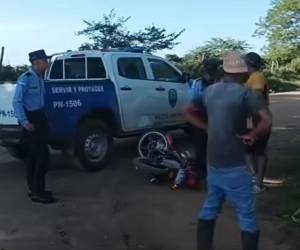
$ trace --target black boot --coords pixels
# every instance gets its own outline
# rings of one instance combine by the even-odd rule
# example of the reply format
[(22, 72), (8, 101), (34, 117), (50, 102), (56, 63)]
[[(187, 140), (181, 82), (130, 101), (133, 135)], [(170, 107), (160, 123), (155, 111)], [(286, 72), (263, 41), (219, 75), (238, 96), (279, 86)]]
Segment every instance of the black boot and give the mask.
[(259, 234), (259, 232), (252, 233), (243, 231), (242, 234), (242, 242), (243, 250), (258, 250)]
[(214, 231), (215, 225), (215, 220), (200, 220), (199, 218), (198, 222), (197, 237), (197, 250), (212, 250), (213, 240)]
[(45, 204), (49, 204), (56, 203), (57, 201), (54, 197), (45, 195), (46, 194), (38, 195), (34, 195), (33, 193), (31, 197), (30, 197), (33, 202), (41, 203)]

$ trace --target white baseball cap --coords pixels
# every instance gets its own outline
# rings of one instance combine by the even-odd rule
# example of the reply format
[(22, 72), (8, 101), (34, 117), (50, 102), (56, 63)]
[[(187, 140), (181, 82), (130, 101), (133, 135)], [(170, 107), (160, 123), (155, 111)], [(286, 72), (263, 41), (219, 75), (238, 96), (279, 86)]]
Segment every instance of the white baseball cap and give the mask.
[(223, 68), (226, 73), (236, 74), (243, 73), (247, 73), (248, 71), (248, 67), (244, 58), (240, 53), (236, 52), (228, 52), (223, 58)]

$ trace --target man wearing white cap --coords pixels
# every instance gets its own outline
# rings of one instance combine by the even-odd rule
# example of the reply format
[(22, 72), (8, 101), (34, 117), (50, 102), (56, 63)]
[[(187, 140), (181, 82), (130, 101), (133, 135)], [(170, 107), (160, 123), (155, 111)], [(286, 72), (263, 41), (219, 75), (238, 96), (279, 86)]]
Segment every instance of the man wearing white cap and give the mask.
[[(208, 134), (208, 179), (208, 196), (199, 215), (198, 222), (198, 229), (197, 238), (198, 250), (211, 250), (213, 243), (213, 236), (216, 219), (226, 198), (232, 204), (235, 209), (238, 216), (242, 237), (243, 250), (258, 250), (259, 228), (257, 223), (256, 214), (255, 195), (253, 191), (252, 175), (246, 163), (245, 156), (245, 144), (253, 144), (258, 138), (266, 133), (270, 128), (272, 123), (271, 118), (265, 107), (264, 103), (259, 97), (254, 95), (243, 86), (247, 79), (248, 75), (248, 69), (244, 58), (238, 53), (230, 52), (223, 58), (224, 80), (207, 88), (202, 99), (198, 101), (193, 110), (192, 108), (186, 109), (186, 117), (191, 123), (200, 128), (207, 128)], [(260, 121), (252, 131), (247, 134), (247, 118), (251, 115), (256, 115), (260, 117)], [(208, 115), (199, 115), (199, 112)]]

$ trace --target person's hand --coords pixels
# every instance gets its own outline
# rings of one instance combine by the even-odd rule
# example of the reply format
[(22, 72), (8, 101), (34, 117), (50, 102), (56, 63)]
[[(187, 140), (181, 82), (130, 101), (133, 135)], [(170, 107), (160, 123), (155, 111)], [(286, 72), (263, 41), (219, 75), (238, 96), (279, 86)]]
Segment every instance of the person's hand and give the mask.
[(25, 128), (28, 132), (33, 132), (35, 129), (34, 125), (32, 123), (28, 123), (24, 126)]
[(238, 135), (238, 137), (242, 139), (243, 143), (246, 145), (250, 145), (250, 146), (254, 144), (255, 140), (255, 138), (250, 134), (247, 134), (243, 135)]

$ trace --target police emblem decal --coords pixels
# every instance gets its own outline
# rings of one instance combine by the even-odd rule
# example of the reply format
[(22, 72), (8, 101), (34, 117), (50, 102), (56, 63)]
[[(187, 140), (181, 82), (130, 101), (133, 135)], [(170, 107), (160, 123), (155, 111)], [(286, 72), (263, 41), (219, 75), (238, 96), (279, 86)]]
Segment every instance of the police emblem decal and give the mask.
[(169, 103), (172, 108), (174, 108), (176, 106), (178, 98), (177, 91), (174, 89), (170, 89), (168, 93)]

